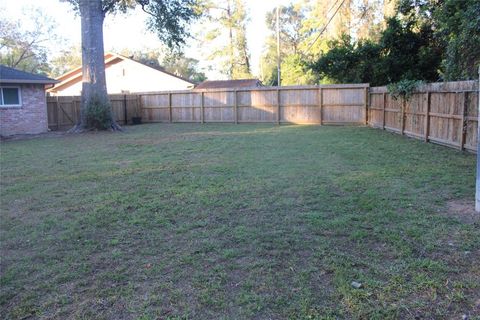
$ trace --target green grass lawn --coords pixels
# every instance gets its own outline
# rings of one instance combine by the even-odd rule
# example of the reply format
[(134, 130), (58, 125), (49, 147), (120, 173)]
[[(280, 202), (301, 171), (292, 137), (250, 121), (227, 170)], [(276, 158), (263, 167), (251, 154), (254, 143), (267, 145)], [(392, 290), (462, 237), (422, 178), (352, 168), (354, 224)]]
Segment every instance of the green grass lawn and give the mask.
[[(124, 133), (97, 133), (1, 142), (1, 272), (0, 309), (2, 319), (50, 318), (67, 319), (412, 319), (460, 319), (465, 314), (472, 319), (480, 319), (480, 221), (467, 213), (474, 196), (475, 156), (370, 128), (305, 126), (153, 124), (131, 127)], [(361, 288), (353, 288), (352, 281), (361, 282)]]

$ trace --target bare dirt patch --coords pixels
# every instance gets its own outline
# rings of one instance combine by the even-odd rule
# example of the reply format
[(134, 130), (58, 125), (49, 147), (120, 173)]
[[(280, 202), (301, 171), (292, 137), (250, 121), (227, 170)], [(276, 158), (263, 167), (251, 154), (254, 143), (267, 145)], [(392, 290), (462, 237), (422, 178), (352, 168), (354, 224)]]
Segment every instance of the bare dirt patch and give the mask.
[(458, 218), (461, 222), (469, 224), (480, 223), (480, 213), (475, 212), (475, 204), (473, 200), (463, 199), (452, 200), (448, 201), (446, 207), (446, 211), (443, 213), (448, 216), (452, 216)]

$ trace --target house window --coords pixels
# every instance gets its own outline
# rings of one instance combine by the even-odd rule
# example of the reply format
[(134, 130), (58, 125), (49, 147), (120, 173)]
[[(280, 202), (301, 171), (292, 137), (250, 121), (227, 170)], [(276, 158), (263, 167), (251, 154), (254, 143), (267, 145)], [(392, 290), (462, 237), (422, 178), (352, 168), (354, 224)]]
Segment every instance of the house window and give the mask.
[(0, 87), (0, 107), (21, 106), (21, 101), (20, 88), (18, 87)]

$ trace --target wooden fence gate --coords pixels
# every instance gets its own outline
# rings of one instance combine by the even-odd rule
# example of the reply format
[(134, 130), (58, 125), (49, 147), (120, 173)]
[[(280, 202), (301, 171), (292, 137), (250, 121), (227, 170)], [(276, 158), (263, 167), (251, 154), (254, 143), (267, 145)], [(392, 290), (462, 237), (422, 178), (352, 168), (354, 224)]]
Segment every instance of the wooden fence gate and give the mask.
[[(47, 99), (48, 125), (50, 130), (68, 130), (80, 121), (80, 108), (81, 96), (49, 96)], [(119, 124), (123, 125), (131, 123), (131, 118), (140, 113), (140, 103), (138, 95), (109, 95), (112, 107), (112, 111), (115, 119)]]

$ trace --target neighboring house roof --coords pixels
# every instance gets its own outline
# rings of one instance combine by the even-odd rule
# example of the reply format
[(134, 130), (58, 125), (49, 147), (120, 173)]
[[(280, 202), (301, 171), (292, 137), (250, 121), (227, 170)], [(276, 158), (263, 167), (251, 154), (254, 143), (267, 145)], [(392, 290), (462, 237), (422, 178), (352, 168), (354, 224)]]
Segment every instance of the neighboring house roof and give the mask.
[(230, 88), (238, 88), (253, 87), (257, 87), (262, 86), (262, 84), (260, 80), (256, 79), (239, 79), (237, 80), (223, 80), (205, 81), (199, 84), (194, 88), (197, 89), (209, 89)]
[(44, 76), (22, 71), (2, 65), (0, 65), (0, 83), (11, 83), (34, 84), (53, 84), (59, 81)]
[[(159, 72), (161, 72), (177, 78), (189, 83), (193, 86), (195, 84), (189, 80), (168, 72), (161, 68), (155, 67), (121, 55), (112, 52), (108, 52), (104, 55), (105, 65), (105, 69), (124, 60), (128, 60), (153, 69)], [(82, 79), (82, 67), (80, 66), (56, 78), (56, 79), (61, 82), (50, 91), (54, 92), (61, 91), (63, 88), (68, 87), (73, 84), (80, 82)]]

